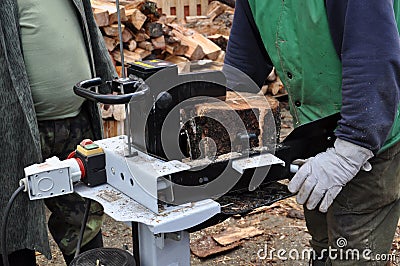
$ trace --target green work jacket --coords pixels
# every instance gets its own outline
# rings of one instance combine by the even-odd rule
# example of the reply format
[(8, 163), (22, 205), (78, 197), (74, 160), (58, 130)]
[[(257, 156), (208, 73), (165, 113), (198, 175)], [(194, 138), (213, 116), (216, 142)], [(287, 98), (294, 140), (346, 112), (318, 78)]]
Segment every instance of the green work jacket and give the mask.
[[(265, 47), (271, 60), (283, 82), (289, 95), (291, 113), (293, 114), (295, 127), (341, 111), (342, 103), (342, 64), (332, 41), (325, 4), (325, 1), (317, 0), (308, 0), (304, 1), (294, 0), (277, 1), (249, 0), (251, 11)], [(400, 140), (400, 117), (398, 111), (390, 133), (380, 151), (384, 150)], [(399, 7), (398, 1), (394, 1), (394, 8), (397, 15)], [(397, 18), (397, 25), (400, 25)]]

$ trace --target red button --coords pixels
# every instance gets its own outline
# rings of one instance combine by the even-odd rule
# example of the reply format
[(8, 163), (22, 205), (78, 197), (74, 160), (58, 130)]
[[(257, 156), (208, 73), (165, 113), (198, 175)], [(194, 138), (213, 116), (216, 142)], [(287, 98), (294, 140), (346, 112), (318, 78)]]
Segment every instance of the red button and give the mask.
[(89, 139), (85, 139), (80, 142), (80, 146), (85, 147), (86, 145), (93, 144), (93, 141)]

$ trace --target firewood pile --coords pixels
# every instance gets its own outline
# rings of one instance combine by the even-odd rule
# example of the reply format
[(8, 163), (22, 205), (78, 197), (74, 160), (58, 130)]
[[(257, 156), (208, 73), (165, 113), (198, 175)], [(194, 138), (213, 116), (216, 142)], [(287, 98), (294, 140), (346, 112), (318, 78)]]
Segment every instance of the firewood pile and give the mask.
[[(155, 1), (141, 0), (132, 0), (126, 1), (120, 0), (120, 13), (122, 24), (122, 38), (125, 63), (151, 59), (160, 59), (178, 63), (207, 59), (218, 62), (223, 62), (226, 46), (233, 17), (233, 8), (218, 1), (210, 2), (204, 15), (187, 16), (180, 20), (174, 15), (163, 14)], [(115, 0), (91, 0), (93, 10), (96, 21), (104, 37), (105, 42), (116, 66), (121, 65), (120, 42), (118, 27), (118, 18)]]

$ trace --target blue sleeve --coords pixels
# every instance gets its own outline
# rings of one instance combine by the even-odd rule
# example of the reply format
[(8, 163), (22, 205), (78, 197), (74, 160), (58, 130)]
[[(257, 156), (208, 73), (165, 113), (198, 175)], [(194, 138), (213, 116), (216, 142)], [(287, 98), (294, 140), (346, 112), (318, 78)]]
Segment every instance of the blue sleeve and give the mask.
[[(266, 78), (272, 69), (272, 64), (266, 51), (252, 15), (248, 0), (236, 0), (235, 12), (225, 58), (225, 64), (229, 65), (245, 73), (260, 87), (262, 86)], [(235, 77), (228, 76), (227, 78), (235, 79)]]
[(342, 62), (342, 105), (341, 114), (342, 118), (339, 122), (336, 132), (336, 136), (369, 149), (375, 153), (382, 147), (390, 131), (396, 115), (399, 103), (400, 67), (400, 40), (394, 11), (393, 0), (381, 0), (377, 1), (365, 0), (325, 0), (332, 38), (336, 49)]

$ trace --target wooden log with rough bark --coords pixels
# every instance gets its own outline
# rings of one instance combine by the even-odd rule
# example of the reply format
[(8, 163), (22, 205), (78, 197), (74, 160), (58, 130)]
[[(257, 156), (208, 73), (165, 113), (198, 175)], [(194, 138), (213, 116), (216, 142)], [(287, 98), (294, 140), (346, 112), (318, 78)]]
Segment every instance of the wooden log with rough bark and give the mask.
[(149, 41), (144, 41), (142, 42), (138, 42), (138, 47), (145, 50), (150, 51), (150, 52), (154, 50), (153, 44)]
[(154, 49), (156, 49), (165, 50), (166, 46), (165, 38), (163, 34), (162, 36), (159, 36), (161, 37), (151, 39), (151, 41), (153, 45)]
[(227, 8), (227, 6), (222, 4), (221, 3), (217, 1), (214, 1), (210, 3), (207, 9), (207, 16), (210, 20), (214, 20), (217, 17), (225, 12)]
[(229, 39), (229, 36), (227, 36), (219, 34), (215, 34), (215, 35), (208, 36), (208, 39), (215, 43), (217, 45), (224, 51), (226, 51), (227, 44)]
[(105, 43), (106, 46), (108, 51), (111, 52), (117, 47), (119, 43), (118, 39), (111, 38), (106, 36), (103, 36)]
[[(127, 63), (132, 63), (136, 61), (140, 61), (143, 59), (142, 56), (134, 51), (133, 52), (126, 49), (124, 49), (124, 62)], [(121, 63), (121, 55), (119, 50), (117, 49), (115, 49), (111, 54), (114, 60), (120, 63)]]
[(183, 56), (188, 51), (189, 47), (188, 45), (184, 45), (180, 42), (182, 41), (176, 37), (170, 36), (166, 36), (165, 39), (165, 51), (169, 53), (170, 55), (174, 55)]
[(141, 59), (139, 60), (144, 60), (144, 59), (152, 54), (151, 51), (146, 50), (138, 47), (139, 48), (136, 48), (134, 52), (139, 55)]
[(172, 34), (179, 39), (180, 39), (182, 44), (188, 46), (188, 48), (185, 54), (184, 55), (191, 60), (199, 60), (204, 58), (205, 54), (202, 48), (196, 40), (191, 36), (187, 36), (180, 32), (174, 29), (173, 31), (172, 29)]
[(122, 33), (122, 39), (123, 43), (125, 43), (129, 41), (133, 38), (134, 35), (133, 32), (126, 27), (125, 27)]
[[(185, 124), (184, 129), (188, 132), (190, 141), (191, 153), (191, 159), (197, 159), (203, 157), (218, 156), (234, 152), (242, 152), (246, 147), (255, 148), (264, 147), (276, 142), (279, 138), (280, 126), (280, 115), (279, 102), (273, 97), (255, 94), (245, 93), (238, 93), (228, 91), (225, 102), (218, 101), (214, 102), (200, 103), (196, 105), (189, 115), (186, 111), (186, 116), (191, 116), (191, 122)], [(250, 135), (250, 139), (242, 138)], [(270, 135), (272, 131), (275, 135)]]
[[(119, 29), (117, 24), (112, 24), (114, 25), (107, 26), (102, 28), (106, 36), (114, 37), (118, 38), (119, 36)], [(123, 25), (121, 25), (121, 29), (124, 30), (125, 28), (125, 26)]]
[(188, 51), (189, 50), (189, 46), (188, 45), (184, 45), (176, 43), (177, 44), (166, 44), (165, 47), (165, 51), (172, 55), (181, 56), (185, 55)]
[(143, 26), (147, 19), (147, 16), (145, 15), (139, 10), (135, 8), (136, 9), (128, 9), (126, 12), (127, 17), (129, 22), (138, 30), (140, 30)]
[(180, 56), (170, 55), (165, 58), (166, 61), (176, 64), (178, 68), (179, 73), (186, 73), (190, 72), (190, 61), (186, 57)]
[[(201, 47), (204, 54), (208, 59), (215, 60), (219, 55), (221, 51), (221, 48), (201, 34), (200, 34), (194, 30), (188, 29), (186, 29), (178, 25), (174, 24), (170, 24), (170, 26), (174, 28), (173, 32), (176, 37), (180, 38), (184, 38), (187, 40), (191, 40), (191, 43), (196, 44)], [(201, 59), (203, 58), (198, 58)]]
[(107, 26), (110, 24), (109, 21), (109, 13), (107, 10), (101, 9), (95, 9), (94, 7), (93, 12), (96, 23), (99, 27)]
[[(118, 22), (118, 17), (116, 5), (107, 1), (95, 0), (91, 0), (91, 2), (92, 8), (100, 10), (104, 10), (108, 11), (109, 15), (109, 25), (113, 24)], [(125, 12), (125, 8), (124, 6), (120, 6), (120, 11), (121, 21), (127, 21), (127, 18)]]
[(151, 23), (147, 23), (146, 26), (146, 32), (150, 37), (151, 38), (157, 38), (163, 35), (163, 25), (161, 23), (153, 22)]
[(132, 39), (133, 40), (131, 40), (127, 43), (126, 44), (127, 49), (130, 51), (134, 51), (137, 47), (137, 43), (136, 41)]
[(141, 31), (137, 33), (136, 33), (135, 37), (135, 41), (138, 42), (142, 42), (150, 39), (150, 38), (145, 32)]

